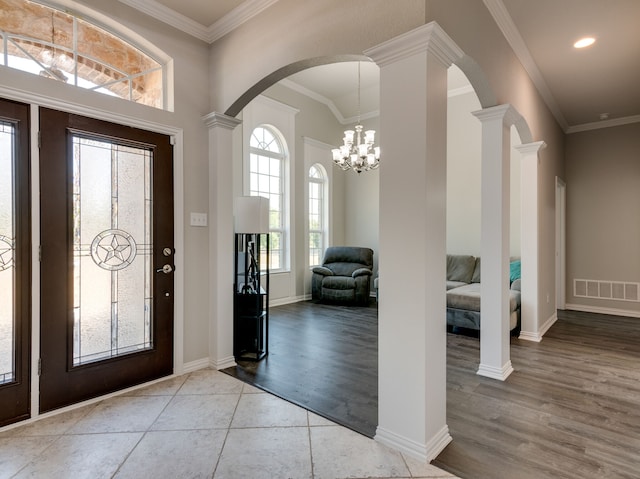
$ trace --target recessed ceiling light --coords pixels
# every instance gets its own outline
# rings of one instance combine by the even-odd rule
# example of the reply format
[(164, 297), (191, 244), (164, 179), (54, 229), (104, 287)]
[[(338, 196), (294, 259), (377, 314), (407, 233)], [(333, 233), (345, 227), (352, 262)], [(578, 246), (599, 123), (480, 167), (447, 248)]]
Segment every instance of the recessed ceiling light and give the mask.
[(585, 37), (575, 42), (573, 46), (578, 49), (587, 47), (595, 43), (595, 38), (591, 37)]

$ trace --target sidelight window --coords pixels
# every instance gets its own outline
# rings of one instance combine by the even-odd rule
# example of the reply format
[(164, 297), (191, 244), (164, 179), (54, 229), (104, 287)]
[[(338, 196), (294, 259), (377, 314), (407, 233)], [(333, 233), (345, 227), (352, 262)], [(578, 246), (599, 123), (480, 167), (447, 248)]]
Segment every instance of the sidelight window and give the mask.
[(15, 143), (16, 128), (13, 124), (0, 121), (0, 384), (13, 382), (15, 378), (15, 272), (14, 257), (15, 227), (14, 222), (15, 198), (14, 177), (16, 148)]

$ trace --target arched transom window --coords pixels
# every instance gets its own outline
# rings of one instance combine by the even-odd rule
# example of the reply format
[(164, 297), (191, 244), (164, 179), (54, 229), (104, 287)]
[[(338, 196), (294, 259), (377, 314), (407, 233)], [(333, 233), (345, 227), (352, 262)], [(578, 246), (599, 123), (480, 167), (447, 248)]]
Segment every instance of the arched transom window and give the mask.
[(249, 174), (249, 195), (254, 196), (262, 196), (269, 199), (269, 228), (271, 244), (270, 251), (270, 271), (284, 270), (287, 266), (287, 221), (285, 205), (285, 164), (286, 158), (284, 145), (273, 130), (264, 126), (259, 126), (253, 130), (250, 139)]
[(29, 0), (0, 0), (0, 65), (6, 66), (38, 75), (158, 108), (166, 108), (165, 91), (166, 66), (133, 44), (70, 12), (65, 12)]

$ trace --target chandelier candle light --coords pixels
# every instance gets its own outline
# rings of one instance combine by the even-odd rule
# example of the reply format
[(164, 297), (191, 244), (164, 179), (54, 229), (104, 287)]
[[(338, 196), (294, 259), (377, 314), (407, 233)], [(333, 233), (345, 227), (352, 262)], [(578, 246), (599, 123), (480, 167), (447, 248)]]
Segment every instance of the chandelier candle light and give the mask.
[(380, 147), (374, 147), (375, 130), (366, 130), (362, 139), (363, 127), (360, 123), (360, 62), (358, 62), (358, 106), (357, 123), (354, 130), (347, 130), (344, 132), (343, 145), (338, 148), (332, 149), (333, 160), (335, 164), (345, 171), (351, 169), (358, 173), (375, 169), (379, 167), (380, 153)]

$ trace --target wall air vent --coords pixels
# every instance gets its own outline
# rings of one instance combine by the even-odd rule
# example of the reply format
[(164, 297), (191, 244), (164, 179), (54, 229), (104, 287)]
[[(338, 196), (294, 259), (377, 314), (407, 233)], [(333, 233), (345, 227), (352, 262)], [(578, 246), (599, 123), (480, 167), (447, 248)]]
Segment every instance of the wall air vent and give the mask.
[(574, 296), (587, 298), (639, 302), (640, 300), (640, 283), (630, 282), (593, 280), (579, 279), (574, 279)]

